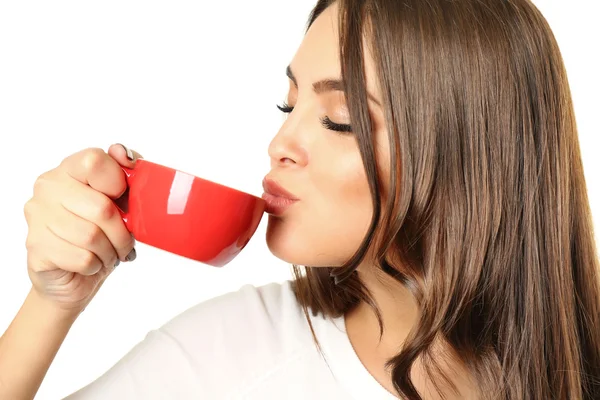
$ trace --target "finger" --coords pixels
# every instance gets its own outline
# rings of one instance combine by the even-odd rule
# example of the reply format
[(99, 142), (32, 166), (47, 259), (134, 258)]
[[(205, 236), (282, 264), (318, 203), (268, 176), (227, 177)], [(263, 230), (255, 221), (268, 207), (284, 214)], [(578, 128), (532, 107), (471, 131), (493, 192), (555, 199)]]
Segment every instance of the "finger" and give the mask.
[(108, 155), (115, 159), (119, 164), (125, 167), (133, 168), (136, 160), (143, 157), (137, 152), (119, 143), (110, 146), (108, 150)]
[(127, 256), (135, 244), (134, 239), (131, 234), (127, 229), (123, 221), (120, 213), (115, 204), (110, 198), (103, 194), (82, 183), (72, 179), (65, 187), (60, 195), (62, 206), (70, 212), (98, 226), (103, 232), (116, 252), (120, 261), (125, 261)]
[(28, 260), (29, 266), (33, 271), (38, 272), (54, 270), (58, 269), (83, 275), (90, 276), (99, 272), (104, 266), (100, 259), (93, 253), (88, 250), (77, 247), (52, 233), (49, 229), (43, 228), (34, 236), (28, 237), (27, 250), (28, 248)]
[(46, 225), (52, 233), (77, 247), (88, 250), (96, 255), (106, 267), (112, 267), (118, 259), (118, 255), (105, 233), (99, 226), (74, 214), (63, 207), (56, 207), (53, 211), (46, 216), (47, 220)]
[(68, 157), (61, 163), (61, 167), (69, 176), (82, 183), (87, 185), (113, 199), (119, 198), (125, 191), (127, 187), (124, 173), (120, 165), (110, 156), (101, 149), (94, 148), (83, 150)]

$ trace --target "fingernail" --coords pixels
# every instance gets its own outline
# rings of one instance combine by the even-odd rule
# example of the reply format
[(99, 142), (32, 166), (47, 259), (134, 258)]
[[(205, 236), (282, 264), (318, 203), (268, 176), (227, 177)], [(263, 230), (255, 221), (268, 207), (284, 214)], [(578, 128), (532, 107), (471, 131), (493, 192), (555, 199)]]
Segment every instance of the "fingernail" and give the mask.
[(130, 262), (135, 260), (137, 255), (136, 252), (135, 248), (134, 247), (126, 257), (126, 260)]
[(131, 161), (133, 161), (133, 154), (131, 150), (124, 145), (120, 143), (116, 143), (123, 147), (126, 152), (126, 154), (127, 158)]
[(114, 269), (115, 268), (120, 264), (120, 260), (117, 260), (114, 265)]

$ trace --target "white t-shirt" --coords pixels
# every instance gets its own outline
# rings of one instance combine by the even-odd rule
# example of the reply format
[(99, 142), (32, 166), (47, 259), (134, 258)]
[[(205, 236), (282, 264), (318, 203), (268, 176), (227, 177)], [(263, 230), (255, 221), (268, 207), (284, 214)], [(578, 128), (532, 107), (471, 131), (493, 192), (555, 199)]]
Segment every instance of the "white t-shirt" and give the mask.
[(345, 330), (344, 318), (330, 319), (310, 316), (323, 356), (317, 349), (304, 314), (291, 289), (290, 282), (280, 284), (274, 283), (260, 287), (246, 285), (236, 292), (229, 293), (194, 306), (176, 317), (159, 329), (151, 331), (143, 341), (137, 345), (104, 375), (67, 398), (69, 400), (112, 399), (143, 400), (164, 399), (325, 399), (329, 400), (348, 399), (372, 400), (396, 398), (379, 384), (364, 367), (354, 351)]

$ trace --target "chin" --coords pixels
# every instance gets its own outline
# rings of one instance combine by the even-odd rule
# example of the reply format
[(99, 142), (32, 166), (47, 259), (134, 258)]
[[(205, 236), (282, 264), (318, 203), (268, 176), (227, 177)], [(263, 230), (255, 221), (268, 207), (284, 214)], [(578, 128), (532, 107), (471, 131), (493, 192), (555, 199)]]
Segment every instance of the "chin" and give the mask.
[(283, 261), (288, 263), (302, 266), (319, 267), (323, 267), (338, 266), (343, 264), (343, 260), (338, 257), (332, 257), (337, 249), (330, 246), (322, 247), (328, 240), (320, 240), (319, 235), (312, 232), (310, 233), (293, 226), (292, 222), (282, 217), (269, 215), (266, 237), (267, 246), (273, 255)]
[[(290, 264), (306, 265), (308, 260), (307, 253), (302, 251), (301, 238), (296, 237), (297, 230), (292, 229), (286, 221), (281, 217), (269, 215), (268, 224), (266, 232), (266, 240), (268, 248), (274, 256)], [(300, 255), (304, 252), (304, 256)]]

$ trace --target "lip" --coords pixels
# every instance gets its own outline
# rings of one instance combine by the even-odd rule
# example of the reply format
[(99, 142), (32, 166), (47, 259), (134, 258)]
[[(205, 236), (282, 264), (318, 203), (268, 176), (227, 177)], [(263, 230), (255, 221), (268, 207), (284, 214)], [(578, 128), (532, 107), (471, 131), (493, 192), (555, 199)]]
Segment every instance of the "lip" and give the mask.
[(263, 188), (265, 192), (274, 196), (283, 198), (285, 199), (297, 201), (299, 199), (285, 189), (275, 181), (272, 179), (265, 177), (262, 183), (263, 184)]
[(281, 215), (293, 204), (299, 200), (299, 199), (285, 189), (272, 179), (265, 177), (262, 183), (264, 191), (262, 197), (266, 202), (266, 213), (274, 215)]

